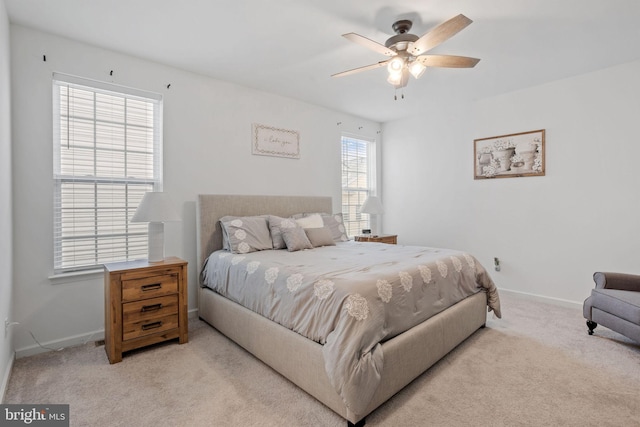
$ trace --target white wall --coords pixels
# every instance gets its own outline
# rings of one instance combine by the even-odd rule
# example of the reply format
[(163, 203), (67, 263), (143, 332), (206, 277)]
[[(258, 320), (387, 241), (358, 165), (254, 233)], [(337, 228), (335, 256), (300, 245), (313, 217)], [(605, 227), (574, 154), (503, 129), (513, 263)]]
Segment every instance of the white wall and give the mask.
[[(593, 271), (615, 271), (639, 273), (640, 235), (640, 204), (639, 177), (640, 147), (635, 126), (640, 115), (640, 61), (630, 63), (463, 105), (442, 104), (416, 122), (415, 118), (385, 124), (383, 154), (385, 207), (389, 213), (384, 218), (385, 232), (399, 232), (399, 242), (458, 248), (473, 253), (490, 272), (499, 288), (580, 303), (590, 294)], [(473, 139), (545, 128), (546, 132), (546, 176), (474, 181), (473, 176)], [(502, 272), (493, 271), (493, 256), (502, 260)]]
[[(333, 196), (335, 211), (340, 209), (341, 182), (340, 139), (341, 131), (376, 138), (379, 124), (294, 100), (246, 88), (17, 26), (11, 26), (13, 111), (14, 144), (13, 149), (15, 272), (15, 317), (23, 325), (17, 332), (15, 346), (19, 356), (37, 351), (27, 331), (31, 330), (41, 342), (51, 342), (50, 346), (66, 345), (101, 337), (103, 328), (103, 284), (101, 275), (64, 280), (47, 278), (52, 274), (52, 141), (51, 73), (56, 71), (162, 93), (164, 98), (164, 189), (182, 209), (183, 223), (165, 225), (166, 254), (180, 256), (189, 261), (189, 307), (196, 308), (196, 261), (195, 198), (199, 193)], [(301, 160), (250, 155), (250, 127), (253, 122), (298, 130), (301, 136)]]
[(11, 221), (12, 215), (11, 162), (11, 124), (10, 101), (10, 62), (9, 25), (4, 0), (0, 0), (0, 323), (1, 327), (0, 332), (0, 403), (2, 401), (13, 357), (12, 335), (11, 330), (5, 337), (4, 328), (4, 320), (11, 317), (12, 287), (12, 226)]

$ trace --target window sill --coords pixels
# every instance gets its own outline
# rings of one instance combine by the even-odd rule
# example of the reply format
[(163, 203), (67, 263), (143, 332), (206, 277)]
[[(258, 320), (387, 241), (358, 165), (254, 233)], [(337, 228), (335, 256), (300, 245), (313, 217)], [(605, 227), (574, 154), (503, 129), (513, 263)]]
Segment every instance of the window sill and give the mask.
[(48, 276), (48, 279), (55, 283), (65, 283), (84, 280), (92, 278), (95, 276), (104, 274), (104, 269), (93, 269), (91, 270), (79, 271), (75, 272), (63, 273), (59, 273)]

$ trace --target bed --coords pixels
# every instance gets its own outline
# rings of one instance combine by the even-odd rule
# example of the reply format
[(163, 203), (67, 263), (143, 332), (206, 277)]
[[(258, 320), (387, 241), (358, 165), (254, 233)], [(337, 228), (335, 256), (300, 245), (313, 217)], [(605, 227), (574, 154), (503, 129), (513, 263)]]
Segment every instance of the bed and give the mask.
[[(468, 254), (430, 248), (406, 247), (393, 248), (386, 244), (346, 242), (287, 255), (288, 250), (268, 250), (233, 256), (222, 250), (224, 234), (219, 219), (230, 216), (243, 217), (270, 215), (285, 218), (302, 213), (332, 212), (331, 197), (285, 196), (199, 195), (197, 200), (198, 270), (201, 274), (198, 290), (198, 316), (348, 421), (348, 425), (365, 425), (365, 417), (485, 324), (488, 304), (499, 316), (499, 301), (495, 286), (484, 269)], [(444, 256), (448, 264), (435, 260), (425, 279), (425, 270), (416, 271), (416, 279), (411, 279), (405, 271), (399, 271), (400, 277), (393, 298), (405, 298), (404, 293), (418, 292), (420, 286), (432, 292), (443, 293), (444, 287), (435, 291), (426, 285), (434, 274), (439, 278), (470, 270), (474, 272), (475, 281), (463, 295), (455, 290), (452, 304), (433, 309), (435, 315), (422, 313), (415, 302), (410, 303), (414, 309), (413, 315), (420, 322), (404, 330), (394, 330), (384, 319), (385, 333), (374, 336), (360, 327), (368, 319), (376, 318), (376, 307), (386, 305), (392, 297), (388, 281), (377, 279), (379, 297), (369, 298), (365, 293), (339, 295), (341, 277), (346, 281), (362, 276), (359, 290), (365, 292), (367, 273), (373, 266), (351, 271), (347, 259), (357, 254), (366, 259), (381, 256), (396, 257), (386, 264), (403, 264), (404, 258)], [(323, 303), (329, 293), (341, 305), (333, 326), (350, 322), (344, 329), (325, 335), (307, 331), (304, 323), (298, 328), (276, 317), (290, 294), (306, 287), (292, 279), (303, 274), (292, 274), (285, 280), (281, 257), (295, 257), (296, 268), (315, 268), (317, 256), (339, 264), (340, 274), (332, 274), (331, 291), (326, 294), (326, 280), (311, 279), (316, 283), (309, 290)], [(241, 280), (238, 271), (248, 277), (259, 268), (267, 269), (259, 275), (267, 280), (271, 294), (278, 294), (277, 285), (288, 286), (272, 305), (243, 301), (239, 295), (223, 295), (226, 285), (217, 288), (209, 283), (217, 271), (224, 271), (225, 283), (232, 286)], [(309, 323), (315, 323), (311, 314), (318, 308), (304, 303), (306, 308), (302, 317)], [(355, 338), (348, 338), (345, 330), (359, 329)], [(355, 346), (354, 356), (345, 350)], [(303, 273), (305, 278), (312, 275), (303, 269)]]

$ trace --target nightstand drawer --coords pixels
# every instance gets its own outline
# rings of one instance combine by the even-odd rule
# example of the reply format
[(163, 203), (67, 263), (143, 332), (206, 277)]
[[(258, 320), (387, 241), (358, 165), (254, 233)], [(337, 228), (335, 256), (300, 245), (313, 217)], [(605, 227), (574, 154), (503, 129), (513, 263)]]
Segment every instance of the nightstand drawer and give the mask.
[(122, 281), (122, 301), (134, 301), (142, 299), (150, 298), (177, 293), (178, 289), (178, 278), (177, 274), (163, 274), (165, 275), (150, 276), (137, 279), (125, 280)]
[(126, 303), (123, 304), (123, 321), (125, 324), (138, 322), (154, 318), (178, 313), (178, 294), (174, 295), (166, 296)]
[(173, 329), (178, 327), (178, 313), (170, 315), (136, 322), (126, 323), (123, 324), (123, 341)]

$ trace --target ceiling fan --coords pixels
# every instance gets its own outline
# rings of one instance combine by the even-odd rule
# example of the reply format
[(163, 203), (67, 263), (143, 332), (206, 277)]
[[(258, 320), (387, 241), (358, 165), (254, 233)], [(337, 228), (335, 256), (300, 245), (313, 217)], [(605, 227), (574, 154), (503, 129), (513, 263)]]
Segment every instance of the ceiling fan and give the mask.
[(356, 33), (349, 33), (342, 35), (347, 39), (390, 58), (373, 64), (333, 74), (332, 77), (341, 77), (364, 71), (386, 66), (389, 73), (387, 81), (397, 89), (404, 87), (408, 84), (409, 74), (418, 79), (423, 75), (427, 67), (473, 68), (481, 59), (461, 56), (441, 55), (429, 55), (424, 53), (439, 45), (453, 36), (473, 22), (464, 15), (460, 14), (455, 17), (437, 26), (420, 37), (409, 33), (413, 22), (409, 20), (398, 20), (391, 26), (396, 34), (388, 39), (384, 45)]

